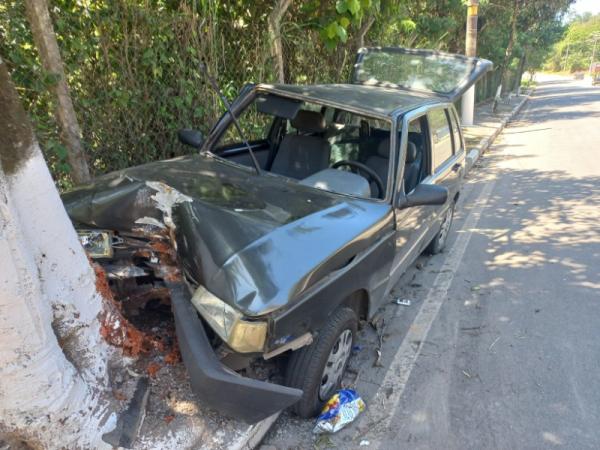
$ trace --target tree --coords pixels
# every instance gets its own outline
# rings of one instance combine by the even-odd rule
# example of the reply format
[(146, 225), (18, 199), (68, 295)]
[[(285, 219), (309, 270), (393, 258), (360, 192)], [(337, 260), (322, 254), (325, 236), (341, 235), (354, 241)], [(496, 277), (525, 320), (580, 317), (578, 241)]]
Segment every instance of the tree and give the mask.
[(73, 180), (78, 184), (87, 183), (91, 181), (89, 170), (81, 138), (81, 132), (70, 95), (60, 53), (49, 14), (46, 0), (25, 0), (27, 14), (34, 40), (44, 69), (55, 78), (52, 89), (56, 98), (56, 116), (61, 128), (61, 137), (67, 149), (67, 154)]
[(512, 5), (509, 36), (501, 71), (501, 93), (505, 93), (508, 88), (508, 72), (511, 60), (513, 56), (513, 49), (515, 41), (517, 38), (517, 21), (519, 14), (520, 4), (519, 0), (514, 0)]
[(5, 64), (0, 58), (0, 252), (0, 386), (0, 432), (5, 440), (25, 443), (32, 448), (105, 448), (100, 436), (114, 427), (114, 419), (105, 396), (107, 381), (107, 361), (111, 351), (102, 339), (97, 318), (102, 309), (102, 299), (95, 289), (93, 273), (59, 197)]
[[(600, 44), (600, 14), (593, 15), (587, 14), (573, 17), (569, 23), (563, 37), (555, 46), (547, 62), (548, 68), (552, 70), (560, 70), (564, 64), (568, 70), (572, 71), (589, 69), (593, 54), (597, 60), (597, 49)], [(565, 58), (567, 47), (569, 50), (568, 55), (568, 59)], [(596, 53), (594, 54), (594, 48), (596, 45)]]
[(283, 54), (280, 25), (282, 19), (293, 0), (276, 0), (274, 7), (268, 18), (268, 29), (271, 42), (271, 47), (272, 55), (275, 61), (278, 83), (285, 83), (284, 64)]

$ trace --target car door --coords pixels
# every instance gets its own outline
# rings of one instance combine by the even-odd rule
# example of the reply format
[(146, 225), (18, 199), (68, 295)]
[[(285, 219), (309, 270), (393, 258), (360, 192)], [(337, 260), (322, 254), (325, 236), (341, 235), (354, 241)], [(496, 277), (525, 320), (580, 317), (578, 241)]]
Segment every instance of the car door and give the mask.
[(414, 261), (422, 251), (421, 244), (432, 225), (436, 206), (416, 206), (404, 208), (398, 200), (408, 194), (407, 190), (413, 191), (414, 187), (406, 189), (406, 176), (409, 170), (409, 162), (407, 165), (407, 149), (410, 142), (417, 143), (417, 136), (420, 136), (419, 149), (421, 156), (418, 179), (416, 183), (431, 183), (431, 146), (428, 121), (427, 108), (422, 108), (416, 111), (406, 114), (402, 119), (399, 159), (394, 198), (394, 209), (396, 230), (395, 235), (395, 253), (390, 276), (391, 280), (390, 286), (394, 285), (405, 271)]
[(455, 149), (453, 133), (453, 128), (451, 122), (451, 113), (446, 106), (441, 106), (428, 111), (428, 119), (432, 145), (432, 173), (434, 183), (447, 187), (451, 195), (456, 192), (456, 183), (462, 167), (458, 160), (458, 155), (455, 154)]
[(432, 160), (431, 171), (431, 183), (446, 187), (449, 193), (447, 202), (443, 205), (435, 207), (433, 215), (429, 220), (430, 229), (420, 247), (422, 251), (437, 233), (447, 209), (451, 207), (457, 198), (464, 171), (464, 164), (465, 154), (453, 107), (449, 104), (444, 104), (429, 110), (427, 114), (431, 141)]

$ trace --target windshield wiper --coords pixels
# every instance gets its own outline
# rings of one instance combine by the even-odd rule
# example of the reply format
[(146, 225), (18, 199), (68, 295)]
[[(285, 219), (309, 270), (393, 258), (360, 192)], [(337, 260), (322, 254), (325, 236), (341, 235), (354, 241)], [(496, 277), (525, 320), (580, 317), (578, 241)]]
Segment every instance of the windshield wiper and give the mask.
[(217, 94), (229, 113), (240, 136), (240, 137), (247, 148), (251, 157), (254, 167), (258, 176), (261, 174), (261, 169), (259, 164), (254, 154), (252, 149), (245, 136), (242, 130), (236, 117), (233, 113), (230, 105), (227, 99), (221, 91), (216, 81), (209, 73), (206, 65), (202, 61), (199, 65), (201, 70), (205, 75), (209, 81), (213, 89)]

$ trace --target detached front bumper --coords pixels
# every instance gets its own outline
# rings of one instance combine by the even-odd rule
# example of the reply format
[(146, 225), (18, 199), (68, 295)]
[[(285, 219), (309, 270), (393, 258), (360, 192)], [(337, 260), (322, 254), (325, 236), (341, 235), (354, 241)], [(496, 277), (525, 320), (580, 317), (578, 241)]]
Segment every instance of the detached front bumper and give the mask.
[(191, 380), (192, 389), (196, 396), (210, 407), (226, 415), (252, 424), (264, 419), (298, 401), (302, 395), (302, 390), (242, 377), (222, 364), (216, 356), (208, 340), (202, 323), (191, 301), (191, 296), (187, 287), (183, 282), (168, 283), (175, 319), (176, 333), (183, 360)]

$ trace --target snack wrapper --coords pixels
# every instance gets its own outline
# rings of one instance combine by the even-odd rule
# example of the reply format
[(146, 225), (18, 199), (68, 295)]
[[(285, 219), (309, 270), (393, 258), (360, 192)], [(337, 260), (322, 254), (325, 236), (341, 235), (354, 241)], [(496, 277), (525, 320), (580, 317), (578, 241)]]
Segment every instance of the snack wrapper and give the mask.
[(360, 396), (353, 389), (341, 389), (327, 401), (317, 419), (316, 425), (313, 432), (317, 434), (326, 433), (334, 433), (340, 430), (348, 424), (352, 422), (365, 409), (366, 405)]

